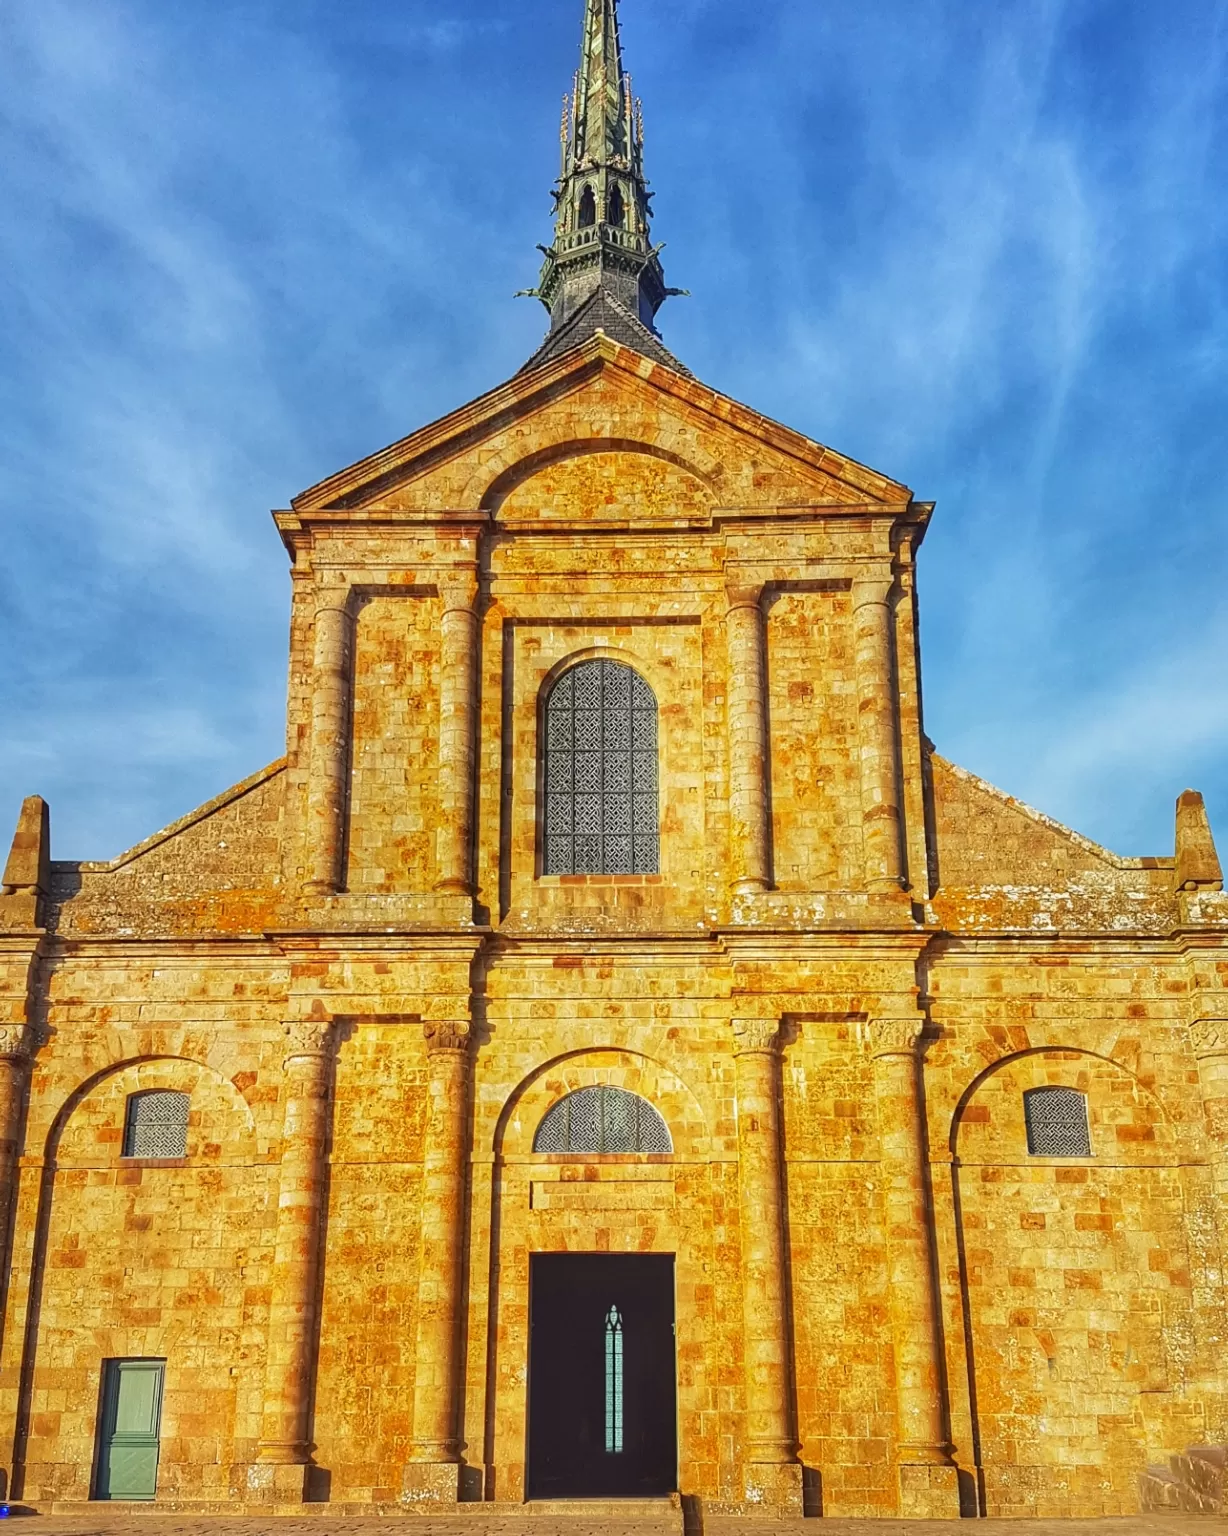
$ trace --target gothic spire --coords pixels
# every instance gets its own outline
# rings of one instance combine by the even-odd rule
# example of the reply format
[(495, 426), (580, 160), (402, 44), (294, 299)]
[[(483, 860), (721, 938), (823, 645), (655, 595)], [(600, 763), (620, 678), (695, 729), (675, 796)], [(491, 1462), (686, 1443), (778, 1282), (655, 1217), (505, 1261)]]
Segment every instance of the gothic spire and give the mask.
[(565, 98), (561, 133), (562, 169), (555, 187), (555, 232), (534, 291), (552, 316), (548, 337), (527, 366), (534, 366), (564, 352), (601, 328), (616, 339), (682, 372), (681, 365), (665, 349), (655, 331), (654, 316), (666, 297), (681, 290), (667, 289), (658, 253), (650, 238), (650, 194), (643, 167), (643, 119), (623, 66), (616, 0), (586, 0), (581, 61), (572, 92)]

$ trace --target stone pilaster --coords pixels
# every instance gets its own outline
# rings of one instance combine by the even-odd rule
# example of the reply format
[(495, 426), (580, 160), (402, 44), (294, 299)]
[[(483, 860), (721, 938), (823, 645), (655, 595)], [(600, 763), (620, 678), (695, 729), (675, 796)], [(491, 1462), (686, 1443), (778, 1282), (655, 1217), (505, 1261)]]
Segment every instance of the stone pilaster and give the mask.
[(802, 1510), (802, 1468), (798, 1461), (790, 1367), (789, 1298), (783, 1220), (784, 1198), (778, 1080), (779, 1031), (776, 1022), (737, 1018), (733, 1022), (739, 1161), (739, 1188), (743, 1270), (746, 1425), (743, 1452), (743, 1492), (747, 1504), (800, 1514)]
[(33, 1023), (35, 986), (43, 940), (42, 932), (4, 933), (0, 922), (0, 1274), (7, 1273), (10, 1219), (16, 1191), (24, 1109), (29, 1089), (33, 1057), (40, 1041)]
[(870, 1026), (880, 1138), (881, 1173), (887, 1233), (888, 1285), (895, 1357), (900, 1515), (917, 1518), (958, 1518), (960, 1511), (958, 1477), (949, 1440), (934, 1252), (926, 1172), (920, 1045), (924, 1021), (919, 1015), (874, 1020)]
[(347, 588), (321, 592), (314, 622), (311, 729), (307, 802), (307, 846), (305, 891), (312, 896), (328, 896), (342, 887), (350, 739), (350, 688), (352, 669), (353, 621)]
[(730, 883), (734, 894), (751, 894), (769, 889), (770, 880), (767, 825), (766, 782), (768, 759), (765, 702), (764, 624), (761, 603), (762, 586), (730, 586), (727, 591), (728, 605), (726, 616), (729, 805), (730, 823)]
[(469, 1020), (449, 1020), (425, 1024), (428, 1059), (430, 1104), (427, 1124), (421, 1202), (421, 1241), (412, 1440), (409, 1459), (403, 1470), (402, 1500), (410, 1504), (452, 1503), (459, 1499), (462, 1444), (459, 1437), (459, 1329), (462, 1305), (470, 1053)]
[(287, 1053), (284, 1061), (282, 1143), (275, 1248), (270, 1295), (262, 1430), (257, 1462), (248, 1472), (250, 1496), (277, 1504), (303, 1501), (311, 1453), (309, 1417), (317, 1330), (316, 1305), (334, 1048), (332, 1022), (325, 1017), (287, 1023)]
[(442, 602), (440, 676), (439, 773), (440, 825), (437, 832), (438, 891), (469, 895), (473, 889), (472, 864), (476, 722), (475, 678), (478, 652), (477, 589), (476, 577), (472, 574), (438, 583)]
[(32, 1061), (37, 1042), (34, 1032), (27, 1024), (11, 1024), (0, 1025), (0, 1273), (4, 1273), (8, 1262), (8, 1246), (24, 1109), (29, 1087)]
[(1189, 1029), (1190, 1042), (1197, 1062), (1199, 1083), (1212, 1159), (1213, 1178), (1220, 1235), (1221, 1252), (1228, 1262), (1228, 1018), (1209, 1018), (1195, 1021)]
[(859, 715), (859, 736), (864, 855), (867, 887), (870, 891), (899, 892), (902, 881), (900, 786), (895, 677), (892, 642), (891, 579), (855, 580), (852, 595)]

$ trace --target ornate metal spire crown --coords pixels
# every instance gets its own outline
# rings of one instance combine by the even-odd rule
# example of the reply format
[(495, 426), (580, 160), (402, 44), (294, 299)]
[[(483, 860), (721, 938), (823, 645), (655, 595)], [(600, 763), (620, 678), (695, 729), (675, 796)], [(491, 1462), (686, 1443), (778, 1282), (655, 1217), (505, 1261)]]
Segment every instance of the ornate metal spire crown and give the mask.
[(665, 350), (654, 328), (654, 317), (666, 297), (683, 291), (666, 287), (659, 254), (650, 241), (650, 196), (643, 168), (643, 117), (623, 66), (616, 0), (587, 0), (581, 61), (572, 92), (565, 98), (561, 132), (561, 174), (553, 193), (556, 208), (554, 241), (545, 254), (537, 289), (528, 291), (550, 311), (551, 325), (546, 341), (526, 366), (536, 366), (582, 342), (597, 329), (679, 371), (687, 371)]

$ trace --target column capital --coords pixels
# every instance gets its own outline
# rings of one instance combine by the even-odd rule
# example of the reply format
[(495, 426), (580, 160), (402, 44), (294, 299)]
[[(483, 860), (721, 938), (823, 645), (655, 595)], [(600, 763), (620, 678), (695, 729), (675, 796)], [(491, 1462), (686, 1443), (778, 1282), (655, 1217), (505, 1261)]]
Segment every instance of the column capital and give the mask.
[(866, 606), (887, 606), (895, 579), (894, 573), (884, 573), (866, 574), (854, 577), (851, 588), (852, 606), (854, 611)]
[(330, 612), (348, 614), (352, 592), (352, 585), (347, 581), (331, 579), (322, 582), (317, 581), (314, 593), (313, 607), (315, 613)]
[(16, 1068), (25, 1066), (32, 1058), (40, 1042), (34, 1029), (29, 1024), (7, 1024), (0, 1027), (0, 1063)]
[(436, 583), (444, 613), (459, 612), (472, 615), (478, 598), (479, 586), (476, 570), (460, 570), (439, 574)]
[(870, 1034), (871, 1054), (875, 1059), (901, 1056), (912, 1057), (916, 1056), (925, 1025), (925, 1018), (919, 1014), (871, 1019), (869, 1026)]
[(734, 1055), (761, 1053), (775, 1054), (780, 1042), (780, 1024), (778, 1020), (751, 1018), (735, 1018), (730, 1021), (734, 1038)]
[(760, 610), (764, 586), (764, 582), (752, 576), (744, 576), (739, 574), (727, 573), (725, 584), (727, 614), (742, 609)]
[(1189, 1027), (1189, 1038), (1196, 1057), (1203, 1059), (1221, 1056), (1228, 1056), (1228, 1019), (1201, 1019), (1191, 1023)]
[(284, 1065), (288, 1065), (295, 1060), (326, 1057), (331, 1053), (333, 1022), (331, 1017), (286, 1021), (283, 1026), (287, 1047)]
[(449, 1019), (424, 1022), (423, 1031), (428, 1055), (447, 1053), (462, 1053), (467, 1051), (472, 1037), (470, 1020), (466, 1019)]

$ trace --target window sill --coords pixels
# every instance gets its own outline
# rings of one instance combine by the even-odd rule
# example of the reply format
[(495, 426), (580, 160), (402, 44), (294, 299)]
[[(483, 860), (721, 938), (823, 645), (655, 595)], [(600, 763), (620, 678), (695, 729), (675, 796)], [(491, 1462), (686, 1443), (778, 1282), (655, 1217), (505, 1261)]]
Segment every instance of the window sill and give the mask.
[(119, 1165), (124, 1168), (176, 1168), (188, 1166), (189, 1160), (186, 1156), (173, 1158), (161, 1158), (130, 1156), (120, 1156)]
[(631, 874), (625, 875), (574, 874), (570, 875), (539, 875), (536, 883), (546, 888), (598, 886), (603, 887), (625, 886), (630, 887), (661, 886), (667, 883), (662, 875)]

